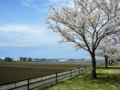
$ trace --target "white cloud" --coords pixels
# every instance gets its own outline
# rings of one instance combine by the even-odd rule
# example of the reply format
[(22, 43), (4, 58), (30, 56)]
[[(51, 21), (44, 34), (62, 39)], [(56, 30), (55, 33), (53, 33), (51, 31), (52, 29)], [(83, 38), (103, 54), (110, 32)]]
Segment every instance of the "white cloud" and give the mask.
[(30, 4), (26, 2), (22, 2), (23, 5), (28, 6), (32, 6)]
[(73, 0), (48, 0), (49, 3), (55, 6), (56, 6), (60, 5), (58, 6), (63, 5), (67, 5), (71, 7), (71, 4), (73, 7)]
[(52, 32), (52, 30), (48, 30), (42, 25), (21, 25), (7, 24), (9, 25), (0, 26), (0, 33), (1, 31), (0, 36), (1, 36), (0, 41), (1, 42), (0, 46), (37, 46), (49, 44), (56, 44), (56, 41), (60, 40), (61, 38), (60, 36)]
[(33, 2), (35, 0), (26, 0), (29, 2)]
[(54, 3), (66, 2), (72, 1), (70, 0), (48, 0), (49, 2)]
[(28, 33), (32, 32), (30, 33), (37, 32), (44, 32), (42, 31), (44, 30), (40, 31), (40, 26), (42, 26), (42, 28), (45, 28), (41, 25), (40, 24), (36, 25), (20, 25), (12, 24), (8, 24), (6, 25), (0, 26), (0, 31), (14, 32), (30, 32)]
[(49, 5), (50, 4), (51, 4), (55, 6), (62, 5), (66, 5), (67, 3), (70, 7), (72, 5), (73, 7), (73, 4), (70, 3), (74, 0), (45, 0), (45, 1), (41, 3), (37, 3), (35, 2), (39, 0), (22, 0), (22, 4), (26, 6), (28, 6), (35, 9), (37, 12), (43, 12), (41, 13), (46, 12), (44, 13), (48, 12), (49, 7), (48, 9)]

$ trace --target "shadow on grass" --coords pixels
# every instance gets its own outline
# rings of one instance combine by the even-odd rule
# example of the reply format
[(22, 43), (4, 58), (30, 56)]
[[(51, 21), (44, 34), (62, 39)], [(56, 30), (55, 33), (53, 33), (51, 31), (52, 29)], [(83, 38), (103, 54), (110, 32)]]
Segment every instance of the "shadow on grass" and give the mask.
[(97, 79), (96, 81), (91, 81), (97, 84), (109, 84), (112, 85), (110, 84), (117, 86), (119, 85), (120, 81), (120, 76), (119, 78), (120, 74), (109, 74), (97, 73), (98, 78)]
[[(97, 73), (97, 79), (93, 80), (92, 80), (91, 76), (92, 77), (91, 71), (90, 73), (89, 71), (85, 73), (81, 73), (80, 75), (72, 76), (74, 77), (67, 79), (72, 81), (73, 80), (79, 80), (85, 82), (86, 82), (87, 85), (89, 81), (89, 85), (95, 84), (96, 85), (104, 85), (102, 86), (106, 87), (106, 85), (113, 85), (117, 87), (119, 86), (120, 80), (120, 74), (115, 74), (101, 73)], [(61, 82), (64, 83), (66, 82)], [(80, 76), (82, 77), (79, 77)]]
[(90, 74), (92, 73), (88, 73), (86, 74), (82, 77), (86, 79), (83, 79), (89, 82), (92, 84), (101, 85), (112, 85), (119, 86), (120, 80), (120, 74), (115, 74), (101, 73), (97, 73), (97, 79), (93, 80), (91, 80), (92, 75)]
[(108, 68), (102, 67), (97, 67), (97, 69), (104, 69), (102, 70), (107, 69), (105, 70), (110, 69), (120, 69), (120, 67), (106, 67)]

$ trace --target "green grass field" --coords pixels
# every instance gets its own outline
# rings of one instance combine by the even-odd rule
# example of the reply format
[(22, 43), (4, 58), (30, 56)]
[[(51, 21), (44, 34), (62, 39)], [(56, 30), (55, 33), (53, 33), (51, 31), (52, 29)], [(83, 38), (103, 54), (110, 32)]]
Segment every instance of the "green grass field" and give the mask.
[(96, 70), (97, 74), (97, 78), (96, 80), (92, 80), (91, 77), (92, 77), (91, 75), (91, 71), (88, 71), (84, 73), (81, 73), (81, 75), (77, 75), (72, 77), (73, 78), (68, 78), (64, 80), (57, 82), (59, 83), (54, 83), (47, 86), (42, 87), (38, 89), (35, 90), (120, 90), (120, 84), (119, 86), (120, 82), (120, 64), (119, 64), (115, 62), (116, 63), (112, 63), (114, 64), (108, 66), (108, 68), (103, 68), (105, 67), (104, 65), (97, 68)]
[(42, 64), (38, 63), (22, 62), (0, 62), (0, 83), (3, 83), (12, 81), (22, 79), (26, 79), (24, 78), (39, 76), (49, 74), (58, 72), (66, 70), (74, 69), (74, 68), (87, 66), (89, 65), (83, 65), (77, 64), (79, 65), (73, 64)]

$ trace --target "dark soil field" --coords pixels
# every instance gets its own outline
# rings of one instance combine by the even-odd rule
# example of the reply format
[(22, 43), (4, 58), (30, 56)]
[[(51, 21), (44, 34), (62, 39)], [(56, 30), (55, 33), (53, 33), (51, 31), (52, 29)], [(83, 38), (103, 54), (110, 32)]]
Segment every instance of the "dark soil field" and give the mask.
[(48, 64), (32, 63), (27, 62), (29, 63), (22, 63), (18, 62), (20, 63), (12, 62), (0, 62), (0, 83), (3, 83), (12, 81), (22, 79), (26, 79), (24, 78), (39, 76), (53, 73), (67, 70), (74, 69), (80, 67), (89, 66), (87, 65), (71, 64)]

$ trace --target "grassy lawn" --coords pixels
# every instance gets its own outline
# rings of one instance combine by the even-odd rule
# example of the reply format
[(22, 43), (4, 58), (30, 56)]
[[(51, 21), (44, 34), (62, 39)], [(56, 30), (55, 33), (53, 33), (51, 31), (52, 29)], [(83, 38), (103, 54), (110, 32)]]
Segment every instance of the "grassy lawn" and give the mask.
[(54, 83), (50, 85), (42, 87), (38, 89), (35, 90), (120, 90), (120, 64), (119, 64), (115, 62), (116, 63), (111, 64), (113, 65), (108, 65), (108, 66), (107, 70), (104, 65), (99, 67), (96, 69), (97, 73), (97, 80), (91, 80), (91, 71), (87, 71), (86, 73), (83, 73), (79, 75), (73, 76), (72, 78), (68, 78), (64, 80), (57, 82), (59, 83)]

